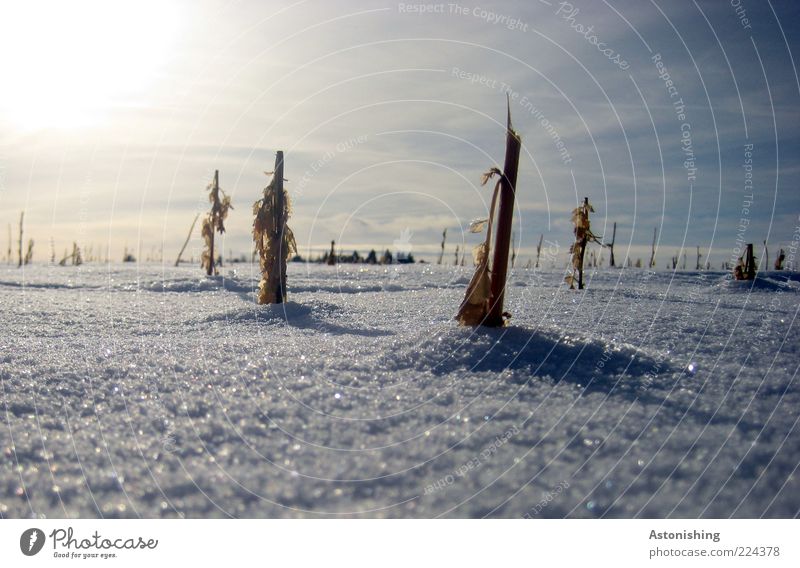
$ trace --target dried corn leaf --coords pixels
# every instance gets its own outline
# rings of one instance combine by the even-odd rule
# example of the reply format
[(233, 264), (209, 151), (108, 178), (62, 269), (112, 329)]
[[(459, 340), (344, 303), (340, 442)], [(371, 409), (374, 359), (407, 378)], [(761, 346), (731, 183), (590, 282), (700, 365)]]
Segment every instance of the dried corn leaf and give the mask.
[(211, 248), (213, 240), (213, 221), (210, 213), (203, 220), (201, 227), (201, 235), (204, 241), (205, 246), (201, 256), (201, 266), (208, 271), (213, 270), (211, 255)]
[(590, 240), (601, 244), (598, 238), (591, 231), (589, 213), (595, 211), (586, 198), (581, 205), (573, 210), (571, 219), (574, 226), (575, 241), (570, 247), (569, 251), (571, 255), (572, 273), (565, 277), (565, 282), (569, 284), (573, 289), (576, 282), (582, 287), (583, 258), (584, 257), (586, 246)]
[(469, 233), (478, 233), (482, 232), (489, 222), (488, 218), (483, 219), (476, 219), (471, 222), (469, 228)]
[[(475, 326), (481, 324), (489, 312), (490, 291), (491, 283), (489, 261), (489, 254), (491, 242), (493, 217), (495, 213), (496, 203), (500, 189), (499, 180), (494, 189), (489, 215), (486, 221), (487, 231), (485, 241), (474, 248), (473, 252), (476, 268), (456, 317), (457, 321), (463, 325)], [(495, 168), (484, 174), (485, 181), (491, 178), (496, 173), (501, 173)]]
[(485, 185), (494, 175), (502, 175), (502, 172), (498, 168), (494, 167), (488, 171), (482, 174), (481, 181), (481, 185)]

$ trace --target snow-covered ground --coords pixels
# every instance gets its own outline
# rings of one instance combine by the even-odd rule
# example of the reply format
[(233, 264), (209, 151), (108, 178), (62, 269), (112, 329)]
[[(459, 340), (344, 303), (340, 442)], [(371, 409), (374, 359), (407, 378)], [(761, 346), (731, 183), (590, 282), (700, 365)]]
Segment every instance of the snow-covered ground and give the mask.
[(197, 267), (123, 266), (0, 268), (0, 514), (5, 517), (192, 517), (359, 516), (382, 517), (723, 517), (796, 516), (800, 508), (800, 389), (798, 385), (798, 274), (769, 273), (754, 283), (731, 282), (720, 272), (649, 272), (639, 269), (595, 271), (585, 292), (567, 290), (558, 271), (516, 270), (508, 281), (507, 306), (514, 319), (501, 330), (460, 328), (453, 319), (472, 269), (425, 265), (324, 267), (293, 264), (289, 276), (290, 302), (282, 306), (257, 306), (252, 296), (257, 276), (249, 265), (226, 266), (219, 278), (205, 278)]

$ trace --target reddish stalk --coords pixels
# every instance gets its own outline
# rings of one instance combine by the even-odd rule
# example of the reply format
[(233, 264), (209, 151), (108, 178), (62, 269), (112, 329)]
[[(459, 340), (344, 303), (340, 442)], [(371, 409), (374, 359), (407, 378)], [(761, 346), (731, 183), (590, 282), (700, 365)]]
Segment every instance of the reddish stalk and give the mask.
[(513, 130), (509, 105), (507, 120), (506, 151), (503, 172), (500, 182), (499, 207), (497, 218), (497, 225), (491, 269), (490, 305), (489, 312), (483, 324), (490, 327), (499, 327), (504, 325), (505, 321), (503, 307), (511, 238), (516, 185), (521, 147), (521, 140), (518, 134)]
[[(456, 319), (463, 325), (482, 325), (490, 327), (501, 327), (510, 316), (503, 308), (510, 247), (516, 184), (521, 144), (520, 136), (512, 129), (509, 104), (507, 125), (506, 152), (503, 172), (496, 168), (492, 168), (483, 177), (484, 184), (495, 175), (500, 175), (500, 179), (495, 186), (488, 218), (473, 222), (470, 232), (479, 232), (487, 225), (487, 233), (485, 241), (474, 250), (476, 270), (467, 288), (465, 297), (459, 309)], [(492, 250), (492, 240), (493, 234), (495, 241)], [(489, 266), (491, 253), (491, 269)]]

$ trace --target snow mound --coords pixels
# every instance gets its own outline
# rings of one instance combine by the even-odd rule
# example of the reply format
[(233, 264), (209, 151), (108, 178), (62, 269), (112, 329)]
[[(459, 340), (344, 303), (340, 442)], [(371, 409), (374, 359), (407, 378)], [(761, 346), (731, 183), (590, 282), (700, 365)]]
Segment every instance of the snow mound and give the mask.
[(140, 289), (145, 291), (158, 292), (191, 293), (222, 290), (247, 294), (254, 294), (257, 287), (257, 280), (245, 279), (234, 276), (204, 276), (200, 277), (163, 279), (140, 283)]
[[(517, 380), (527, 382), (535, 377), (546, 377), (556, 382), (563, 380), (582, 386), (589, 385), (593, 388), (609, 387), (621, 380), (630, 385), (642, 380), (655, 363), (657, 356), (623, 343), (609, 342), (568, 335), (562, 336), (553, 331), (538, 330), (512, 325), (502, 329), (452, 327), (433, 336), (419, 336), (404, 355), (397, 352), (388, 355), (398, 368), (408, 368), (420, 372), (428, 372), (439, 375), (489, 372), (515, 374)], [(667, 363), (662, 361), (662, 368), (666, 369)]]
[(754, 280), (737, 280), (730, 278), (726, 278), (719, 283), (717, 287), (723, 290), (731, 292), (747, 293), (756, 291), (767, 292), (797, 292), (800, 287), (798, 280), (788, 277), (784, 277), (782, 273), (777, 272), (775, 273), (768, 273), (763, 276), (759, 274)]
[(385, 286), (353, 283), (342, 283), (340, 284), (329, 284), (305, 285), (303, 284), (292, 286), (292, 291), (299, 293), (309, 293), (324, 292), (344, 294), (356, 294), (373, 292), (392, 291), (403, 291), (402, 286), (396, 285), (389, 285)]
[(233, 323), (260, 322), (269, 323), (285, 322), (289, 323), (293, 320), (309, 317), (314, 311), (311, 305), (302, 305), (291, 301), (280, 304), (264, 305), (255, 304), (209, 316), (199, 321), (203, 323), (212, 323), (216, 322)]

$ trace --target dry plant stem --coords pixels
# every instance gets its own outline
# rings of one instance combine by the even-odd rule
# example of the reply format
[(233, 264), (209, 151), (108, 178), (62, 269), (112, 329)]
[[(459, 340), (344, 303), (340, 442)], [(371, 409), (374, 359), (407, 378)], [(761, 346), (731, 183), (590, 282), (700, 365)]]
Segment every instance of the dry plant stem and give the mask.
[(447, 229), (445, 228), (442, 235), (441, 250), (439, 258), (437, 264), (440, 265), (443, 263), (444, 254), (445, 250), (446, 239)]
[(180, 261), (183, 254), (191, 238), (192, 233), (199, 217), (199, 213), (197, 213), (191, 225), (190, 230), (182, 247), (179, 253), (175, 262), (175, 267), (179, 266)]
[(537, 247), (536, 252), (536, 259), (535, 268), (539, 269), (539, 262), (543, 239), (543, 234), (541, 234), (540, 237)]
[[(584, 257), (587, 245), (589, 241), (602, 244), (597, 236), (591, 232), (590, 215), (594, 210), (587, 198), (584, 198), (584, 202), (572, 211), (572, 221), (574, 225), (575, 242), (570, 246), (570, 252), (572, 255), (572, 274), (566, 277), (564, 280), (570, 284), (570, 289), (574, 289), (577, 274), (578, 288), (583, 290), (583, 277)], [(596, 257), (592, 251), (590, 263), (596, 266)]]
[(76, 266), (83, 264), (83, 262), (79, 247), (74, 241), (73, 245), (72, 260), (72, 264)]
[(327, 262), (327, 265), (332, 266), (336, 264), (335, 245), (335, 241), (331, 240), (331, 246)]
[(610, 251), (610, 256), (609, 267), (615, 267), (615, 261), (614, 250), (616, 230), (616, 221), (613, 225), (612, 235), (612, 239), (608, 247)]
[(510, 248), (516, 185), (521, 147), (521, 140), (517, 133), (513, 130), (509, 108), (507, 120), (506, 150), (503, 173), (499, 183), (499, 202), (497, 216), (497, 225), (491, 269), (490, 303), (489, 312), (483, 324), (489, 327), (498, 327), (503, 326), (505, 321), (503, 309), (505, 288)]
[(208, 187), (210, 191), (209, 196), (209, 201), (211, 204), (211, 209), (204, 219), (202, 225), (201, 231), (206, 247), (202, 255), (201, 265), (206, 269), (208, 276), (213, 275), (217, 273), (215, 265), (215, 232), (224, 233), (225, 229), (224, 222), (227, 216), (229, 209), (232, 209), (231, 200), (219, 186), (219, 172), (215, 169), (214, 180)]
[(657, 237), (657, 228), (654, 228), (654, 233), (652, 245), (651, 250), (651, 255), (648, 266), (651, 268), (655, 268), (655, 248)]
[(26, 252), (23, 263), (26, 265), (30, 264), (32, 262), (33, 254), (34, 241), (33, 239), (29, 239), (28, 244), (27, 252)]
[(739, 257), (738, 261), (733, 272), (735, 280), (753, 280), (756, 274), (755, 261), (752, 242), (746, 245), (745, 253), (743, 257)]
[[(511, 239), (515, 191), (521, 143), (520, 138), (512, 128), (509, 101), (506, 140), (505, 173), (494, 167), (483, 175), (482, 185), (497, 174), (500, 178), (494, 188), (488, 219), (473, 221), (469, 232), (481, 232), (485, 226), (487, 231), (485, 241), (474, 249), (476, 268), (456, 317), (460, 324), (473, 326), (480, 325), (491, 327), (502, 327), (509, 315), (503, 311), (504, 295)], [(495, 240), (494, 248), (491, 247), (493, 236)], [(492, 255), (490, 272), (490, 255)]]
[(585, 196), (583, 204), (572, 211), (572, 220), (575, 226), (574, 231), (576, 239), (569, 249), (572, 256), (572, 274), (564, 278), (570, 285), (570, 289), (574, 289), (577, 272), (578, 289), (583, 289), (583, 270), (585, 250), (590, 236), (590, 226), (589, 213), (593, 209)]
[(23, 231), (24, 211), (20, 213), (19, 229), (18, 252), (18, 267), (21, 267), (23, 264), (22, 247), (23, 237)]
[(750, 280), (754, 279), (756, 271), (755, 264), (755, 259), (753, 251), (753, 247), (752, 243), (748, 244), (747, 245), (744, 271), (745, 279)]
[(580, 263), (578, 269), (578, 289), (584, 289), (583, 280), (583, 271), (584, 257), (587, 240), (585, 237), (581, 242)]
[(273, 178), (269, 185), (265, 188), (263, 198), (254, 204), (255, 219), (254, 223), (253, 236), (260, 259), (262, 277), (259, 285), (258, 304), (278, 304), (286, 301), (286, 281), (287, 259), (296, 249), (293, 234), (286, 224), (289, 214), (289, 203), (283, 186), (284, 178), (284, 153), (277, 152)]
[(775, 262), (774, 266), (775, 270), (783, 270), (783, 265), (785, 258), (785, 254), (784, 249), (781, 248), (779, 251), (778, 256)]
[(283, 303), (286, 295), (286, 259), (288, 255), (285, 244), (285, 228), (286, 206), (283, 183), (284, 177), (284, 166), (283, 151), (278, 151), (276, 156), (275, 171), (275, 189), (274, 194), (275, 204), (273, 213), (275, 218), (275, 239), (278, 243), (278, 253), (275, 257), (273, 266), (269, 268), (267, 287), (275, 297), (275, 303)]
[[(215, 250), (214, 252), (215, 239), (213, 221), (212, 222), (212, 228), (211, 232), (209, 249), (210, 251), (210, 256), (209, 261), (207, 267), (207, 275), (211, 275), (215, 273)], [(214, 186), (213, 189), (214, 193), (217, 193), (219, 189), (219, 185), (218, 170), (215, 170), (214, 180), (213, 182)]]
[(515, 233), (512, 232), (511, 243), (511, 268), (513, 269), (515, 265), (516, 253), (516, 238)]

